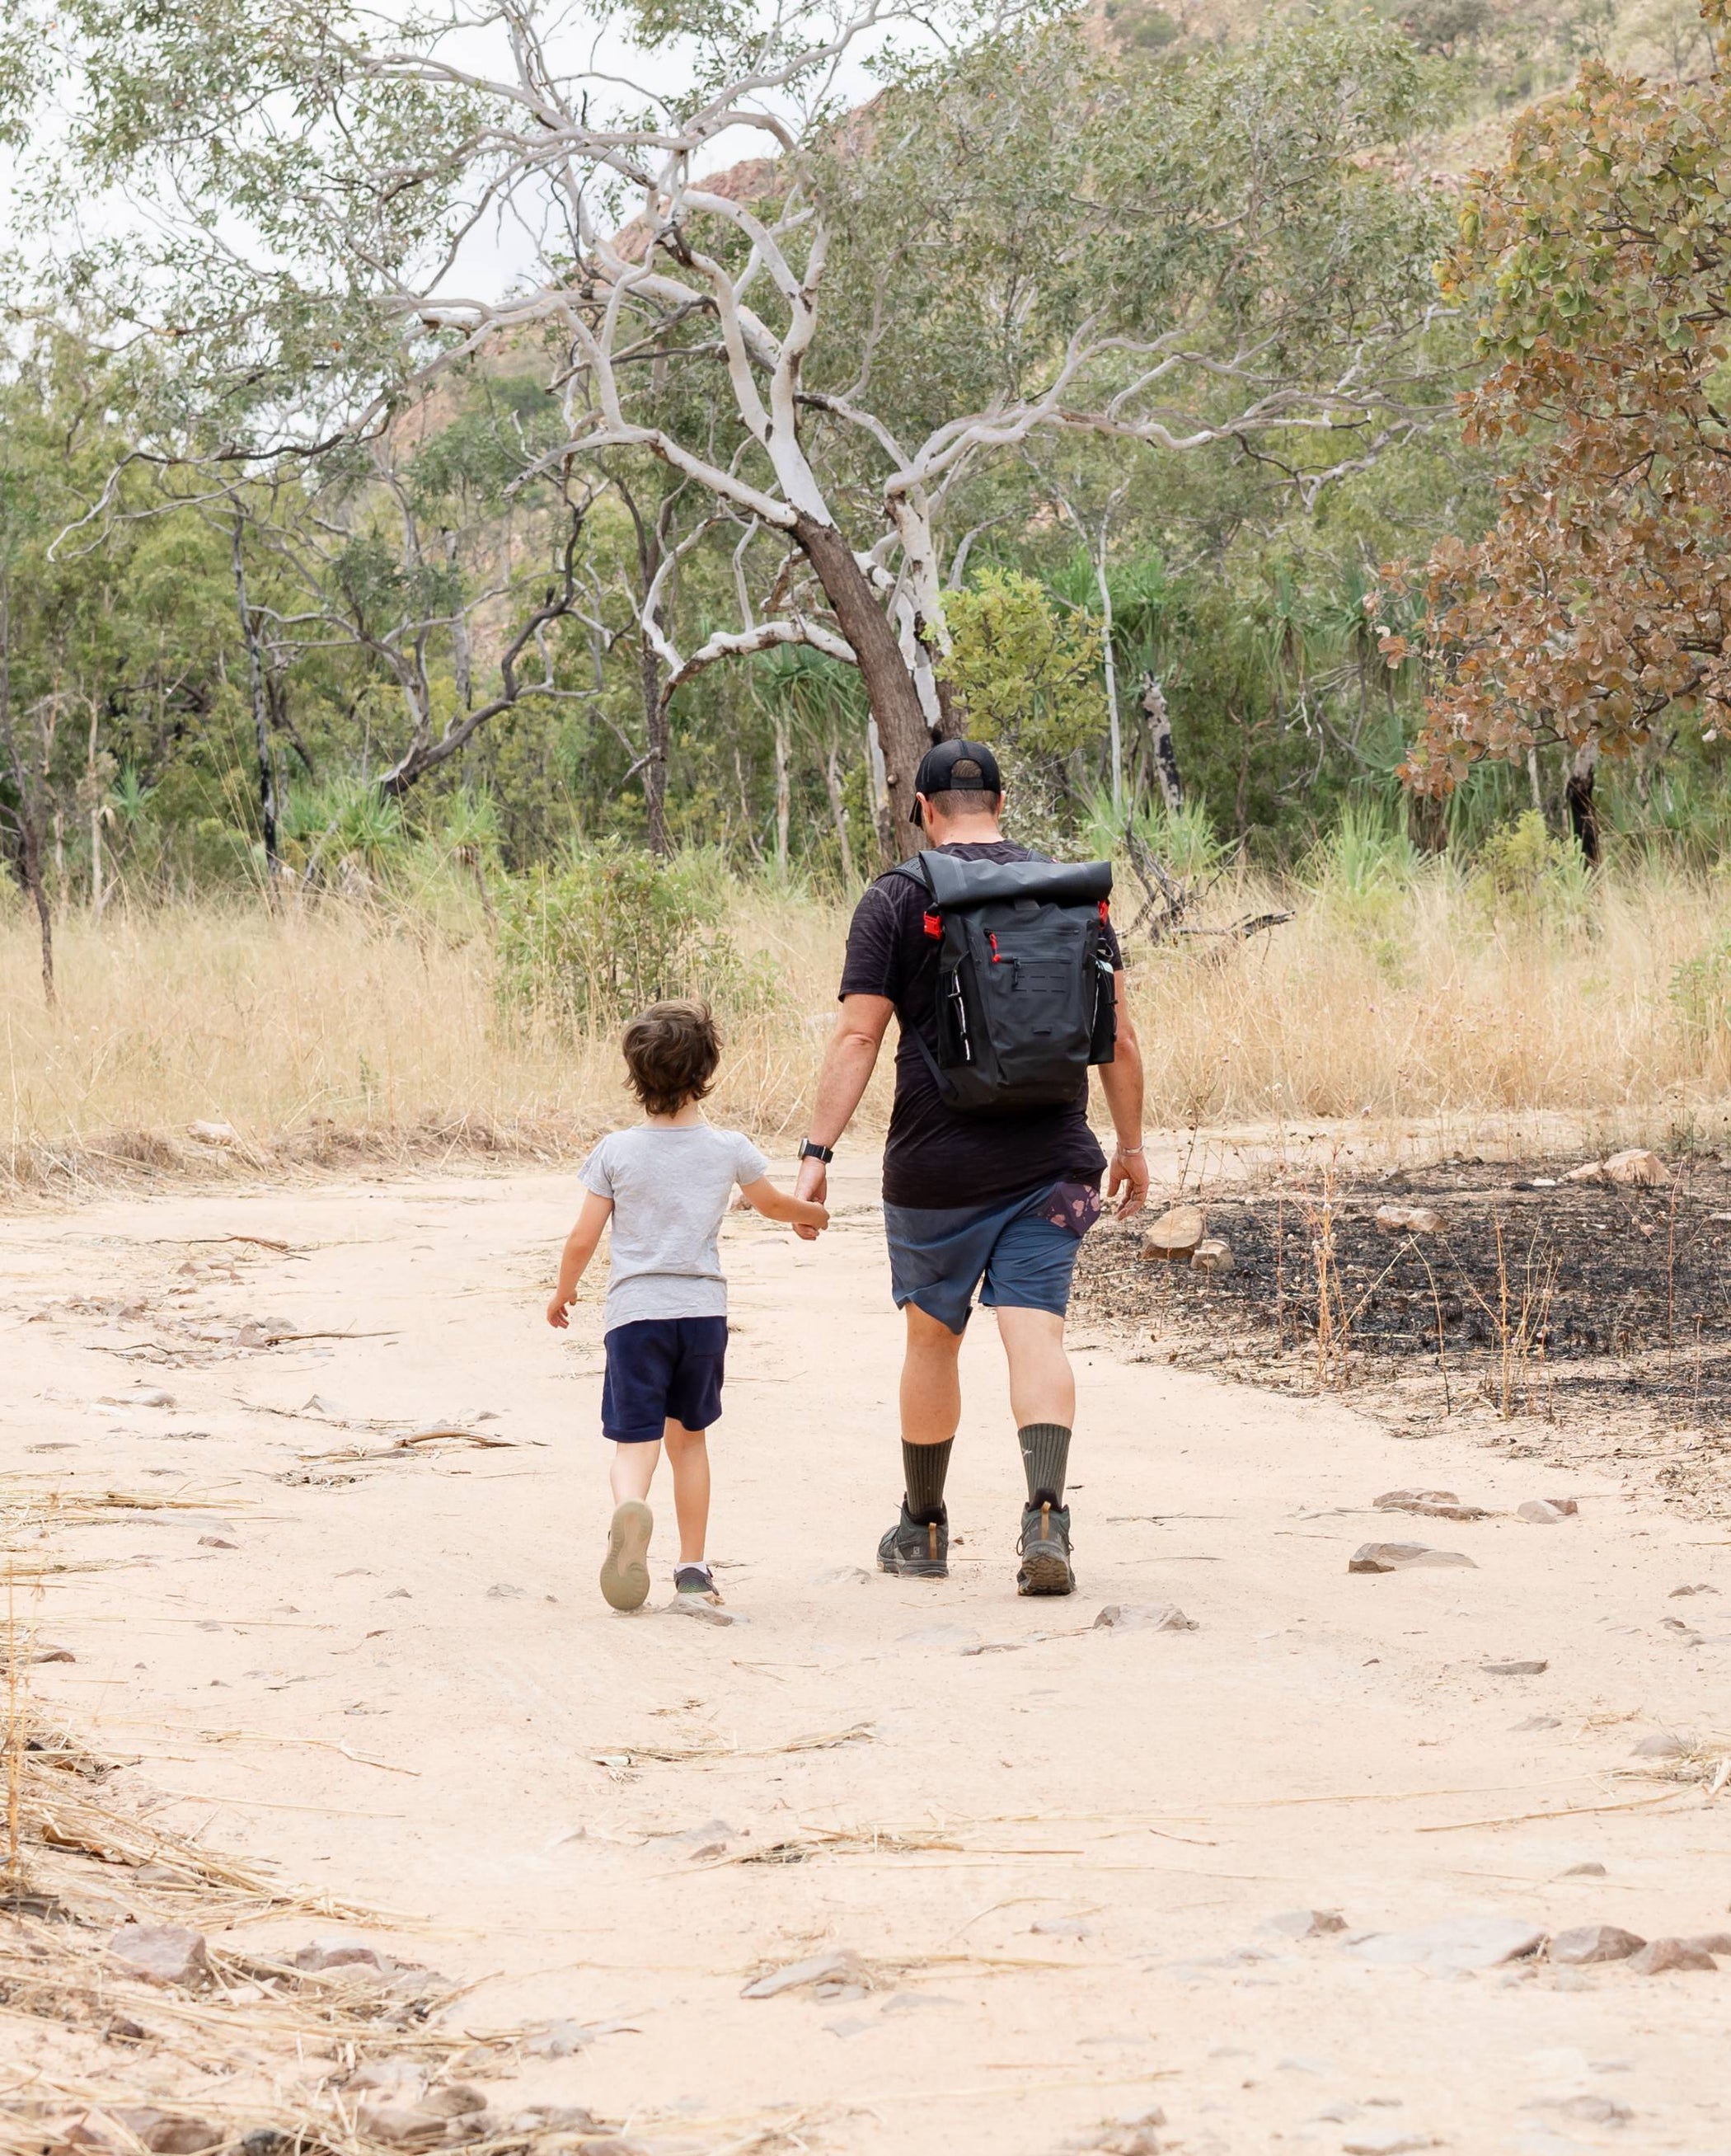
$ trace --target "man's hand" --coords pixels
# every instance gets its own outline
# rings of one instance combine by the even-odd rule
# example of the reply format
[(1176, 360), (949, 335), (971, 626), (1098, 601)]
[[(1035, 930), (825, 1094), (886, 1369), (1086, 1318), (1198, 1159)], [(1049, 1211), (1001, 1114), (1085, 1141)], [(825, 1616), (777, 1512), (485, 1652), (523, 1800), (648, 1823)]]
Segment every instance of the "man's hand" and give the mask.
[(568, 1301), (562, 1290), (556, 1290), (548, 1305), (545, 1314), (548, 1324), (557, 1329), (568, 1329)]
[(1115, 1147), (1109, 1171), (1107, 1194), (1109, 1200), (1124, 1193), (1117, 1209), (1119, 1219), (1128, 1219), (1144, 1209), (1150, 1181), (1145, 1152), (1140, 1150), (1128, 1155)]
[[(827, 1201), (827, 1170), (826, 1163), (812, 1156), (801, 1160), (796, 1185), (795, 1196), (800, 1199), (821, 1204)], [(815, 1227), (795, 1224), (794, 1232), (801, 1240), (815, 1240), (820, 1230)]]

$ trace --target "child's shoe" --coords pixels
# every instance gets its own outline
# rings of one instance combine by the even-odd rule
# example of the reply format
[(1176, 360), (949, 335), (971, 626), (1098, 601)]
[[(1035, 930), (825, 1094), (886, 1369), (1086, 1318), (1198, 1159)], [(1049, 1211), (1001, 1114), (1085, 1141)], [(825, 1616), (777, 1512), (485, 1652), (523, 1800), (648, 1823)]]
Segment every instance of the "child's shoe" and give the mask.
[(646, 1555), (653, 1531), (653, 1515), (648, 1506), (640, 1500), (625, 1500), (615, 1508), (610, 1527), (607, 1550), (600, 1571), (600, 1587), (606, 1601), (616, 1610), (632, 1611), (640, 1608), (647, 1598), (651, 1586)]
[(677, 1594), (681, 1599), (692, 1598), (717, 1605), (723, 1602), (709, 1565), (704, 1560), (681, 1563), (675, 1570), (674, 1581)]

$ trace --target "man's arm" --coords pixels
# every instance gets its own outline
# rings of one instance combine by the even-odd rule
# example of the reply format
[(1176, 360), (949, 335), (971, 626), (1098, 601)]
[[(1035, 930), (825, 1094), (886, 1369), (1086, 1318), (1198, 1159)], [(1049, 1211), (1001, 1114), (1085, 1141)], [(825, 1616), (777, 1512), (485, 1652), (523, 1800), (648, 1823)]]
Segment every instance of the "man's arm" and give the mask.
[[(822, 1067), (808, 1134), (817, 1143), (832, 1147), (842, 1135), (869, 1082), (894, 1005), (889, 997), (854, 993), (842, 998), (841, 1014)], [(796, 1188), (798, 1198), (822, 1204), (827, 1197), (827, 1167), (822, 1161), (809, 1158), (801, 1162)], [(817, 1231), (796, 1228), (796, 1232), (808, 1239)]]
[(1117, 1142), (1109, 1170), (1107, 1193), (1109, 1199), (1124, 1192), (1118, 1211), (1125, 1219), (1141, 1210), (1146, 1200), (1150, 1178), (1143, 1142), (1144, 1071), (1139, 1047), (1129, 1008), (1124, 973), (1120, 969), (1114, 974), (1117, 1034), (1113, 1061), (1096, 1067), (1114, 1126)]

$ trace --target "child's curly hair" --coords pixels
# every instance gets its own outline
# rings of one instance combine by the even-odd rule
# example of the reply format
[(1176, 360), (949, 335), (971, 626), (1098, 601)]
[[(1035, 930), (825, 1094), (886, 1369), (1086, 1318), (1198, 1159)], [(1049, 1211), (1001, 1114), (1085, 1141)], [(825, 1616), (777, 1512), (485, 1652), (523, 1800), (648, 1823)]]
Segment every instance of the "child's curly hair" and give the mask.
[(702, 1100), (710, 1092), (723, 1045), (711, 1010), (705, 1002), (680, 999), (656, 1003), (632, 1020), (623, 1033), (622, 1050), (630, 1083), (645, 1111), (652, 1115), (673, 1115), (692, 1101)]

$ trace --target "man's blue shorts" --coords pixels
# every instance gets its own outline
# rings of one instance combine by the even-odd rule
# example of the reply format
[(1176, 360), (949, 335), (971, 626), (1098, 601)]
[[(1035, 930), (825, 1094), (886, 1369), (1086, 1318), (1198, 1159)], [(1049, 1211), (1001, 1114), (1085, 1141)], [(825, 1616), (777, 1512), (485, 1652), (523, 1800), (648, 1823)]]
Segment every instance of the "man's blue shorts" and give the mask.
[[(959, 1335), (965, 1329), (976, 1286), (981, 1306), (1032, 1308), (1065, 1316), (1081, 1240), (1076, 1228), (1056, 1224), (1051, 1214), (1078, 1210), (1058, 1198), (1081, 1187), (1061, 1183), (985, 1207), (930, 1209), (883, 1205), (894, 1301), (899, 1309), (911, 1302)], [(1086, 1194), (1096, 1211), (1098, 1197)]]
[(632, 1443), (658, 1440), (669, 1418), (690, 1430), (704, 1430), (720, 1417), (728, 1323), (723, 1316), (637, 1320), (611, 1329), (605, 1337), (606, 1364), (602, 1409), (603, 1435), (617, 1442)]

